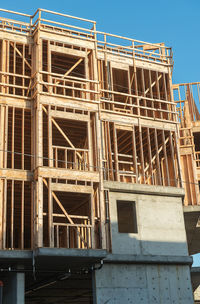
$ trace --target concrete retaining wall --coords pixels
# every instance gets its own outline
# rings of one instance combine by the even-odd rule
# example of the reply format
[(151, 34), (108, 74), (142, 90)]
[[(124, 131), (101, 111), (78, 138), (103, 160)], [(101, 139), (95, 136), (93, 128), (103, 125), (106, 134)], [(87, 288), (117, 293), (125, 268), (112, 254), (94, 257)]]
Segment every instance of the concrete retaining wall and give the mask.
[(105, 264), (102, 269), (95, 272), (95, 287), (94, 304), (173, 304), (190, 304), (194, 303), (190, 277), (190, 270), (189, 266), (147, 265), (119, 265)]

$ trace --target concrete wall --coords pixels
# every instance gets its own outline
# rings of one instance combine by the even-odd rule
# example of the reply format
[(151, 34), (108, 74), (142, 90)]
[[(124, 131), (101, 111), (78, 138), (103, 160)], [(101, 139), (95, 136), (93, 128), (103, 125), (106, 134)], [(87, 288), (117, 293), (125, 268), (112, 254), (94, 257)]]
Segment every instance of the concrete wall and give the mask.
[[(183, 211), (182, 206), (182, 201), (181, 197), (171, 197), (154, 195), (110, 192), (109, 198), (111, 227), (112, 253), (115, 254), (122, 254), (165, 255), (184, 255), (188, 255), (186, 236), (184, 225)], [(136, 201), (136, 212), (138, 228), (138, 233), (120, 233), (118, 232), (116, 200), (121, 200)]]
[(190, 304), (194, 303), (191, 285), (189, 266), (147, 265), (121, 265), (105, 264), (102, 269), (95, 272), (95, 295), (94, 304), (169, 304), (173, 303), (176, 304)]
[[(95, 270), (94, 279), (94, 304), (161, 304), (176, 303), (183, 304), (190, 304), (194, 303), (193, 296), (190, 273), (190, 267), (188, 253), (184, 223), (182, 204), (182, 199), (184, 194), (181, 189), (140, 185), (128, 185), (124, 183), (108, 183), (105, 185), (109, 190), (109, 198), (110, 218), (112, 251), (105, 262), (101, 270)], [(119, 233), (118, 229), (117, 208), (117, 200), (132, 201), (136, 201), (136, 213), (137, 217), (138, 233)]]
[(200, 267), (192, 267), (191, 269), (191, 273), (192, 287), (193, 287), (195, 303), (196, 303), (200, 304)]

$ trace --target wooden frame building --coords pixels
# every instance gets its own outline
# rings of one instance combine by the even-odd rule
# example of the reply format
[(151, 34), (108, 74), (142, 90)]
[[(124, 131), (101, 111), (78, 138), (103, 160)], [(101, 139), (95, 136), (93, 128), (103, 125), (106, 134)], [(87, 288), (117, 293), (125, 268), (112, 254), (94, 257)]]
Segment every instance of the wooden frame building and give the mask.
[[(97, 31), (95, 22), (39, 9), (33, 16), (18, 14), (19, 20), (11, 20), (1, 17), (0, 24), (0, 143), (0, 215), (2, 219), (0, 229), (0, 248), (5, 249), (28, 249), (36, 247), (95, 248), (106, 248), (110, 246), (108, 221), (109, 217), (108, 192), (104, 185), (104, 181), (108, 181), (181, 187), (181, 173), (179, 161), (179, 149), (177, 144), (178, 126), (176, 107), (173, 97), (171, 74), (172, 60), (171, 49), (161, 44), (151, 44)], [(74, 21), (73, 25), (57, 21), (57, 17)], [(78, 24), (84, 22), (84, 27)], [(20, 20), (25, 18), (26, 22)]]
[[(192, 129), (197, 128), (196, 121), (199, 117), (189, 86), (184, 100), (178, 95), (181, 85), (172, 86), (172, 70), (173, 64), (172, 51), (162, 43), (149, 43), (103, 32), (97, 30), (95, 21), (75, 17), (39, 8), (32, 16), (0, 9), (0, 244), (1, 281), (5, 282), (5, 304), (23, 304), (26, 295), (26, 304), (49, 303), (84, 303), (91, 304), (114, 303), (192, 303), (193, 297), (190, 279), (190, 266), (192, 262), (188, 252), (183, 213), (184, 185), (186, 190), (185, 205), (198, 205), (198, 191), (195, 183), (183, 183), (187, 181), (196, 181), (195, 169), (191, 171), (194, 161), (194, 144)], [(185, 105), (182, 111), (183, 100)], [(200, 161), (196, 159), (197, 166)]]

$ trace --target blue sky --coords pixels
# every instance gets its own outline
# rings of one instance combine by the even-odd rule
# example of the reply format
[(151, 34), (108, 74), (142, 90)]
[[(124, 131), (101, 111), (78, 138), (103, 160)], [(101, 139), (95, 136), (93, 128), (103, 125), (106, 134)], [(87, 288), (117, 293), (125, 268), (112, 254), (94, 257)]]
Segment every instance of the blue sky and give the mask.
[(193, 267), (200, 267), (200, 253), (198, 255), (197, 253), (194, 257), (193, 255)]
[[(193, 82), (200, 81), (200, 0), (169, 0), (165, 1), (161, 0), (148, 0), (138, 1), (132, 0), (121, 1), (103, 0), (99, 1), (91, 0), (58, 1), (46, 0), (40, 1), (36, 0), (32, 1), (9, 0), (0, 4), (1, 8), (18, 11), (23, 13), (32, 14), (38, 8), (43, 8), (97, 21), (97, 29), (99, 30), (153, 43), (163, 42), (168, 46), (172, 46), (174, 57), (173, 83)], [(195, 265), (199, 265), (200, 255), (195, 261)]]
[(38, 8), (44, 8), (80, 17), (91, 19), (97, 21), (97, 30), (104, 31), (154, 43), (163, 42), (168, 46), (173, 47), (174, 61), (173, 83), (179, 83), (200, 81), (200, 55), (199, 57), (200, 43), (199, 33), (200, 27), (200, 0), (155, 0), (151, 1), (147, 0), (139, 1), (132, 0), (120, 1), (104, 0), (98, 1), (92, 0), (56, 1), (48, 0), (38, 1), (10, 0), (7, 2), (5, 1), (0, 4), (1, 8), (9, 9), (31, 14)]

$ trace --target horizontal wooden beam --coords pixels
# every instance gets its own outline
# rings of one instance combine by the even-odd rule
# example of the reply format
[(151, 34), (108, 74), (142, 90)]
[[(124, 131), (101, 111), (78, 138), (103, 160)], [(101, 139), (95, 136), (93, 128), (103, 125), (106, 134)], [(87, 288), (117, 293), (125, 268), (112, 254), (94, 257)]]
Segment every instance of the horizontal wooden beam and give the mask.
[(51, 187), (52, 191), (70, 192), (82, 193), (86, 193), (91, 194), (93, 192), (93, 188), (91, 186), (77, 185), (68, 184), (58, 183), (51, 183)]
[(75, 56), (80, 57), (86, 57), (86, 52), (84, 51), (82, 51), (70, 48), (63, 47), (55, 45), (50, 45), (50, 50), (53, 52), (61, 53), (63, 54)]
[(73, 120), (84, 121), (88, 122), (89, 120), (89, 115), (79, 114), (78, 113), (66, 112), (55, 110), (51, 110), (50, 113), (51, 116), (55, 118), (59, 118)]
[(32, 181), (33, 179), (33, 173), (30, 171), (26, 170), (10, 169), (0, 169), (0, 178), (12, 179), (17, 180)]
[(38, 176), (50, 178), (66, 179), (75, 180), (99, 182), (99, 172), (86, 171), (82, 171), (72, 170), (61, 168), (57, 168), (42, 167), (38, 167), (35, 171), (35, 177), (37, 180)]

